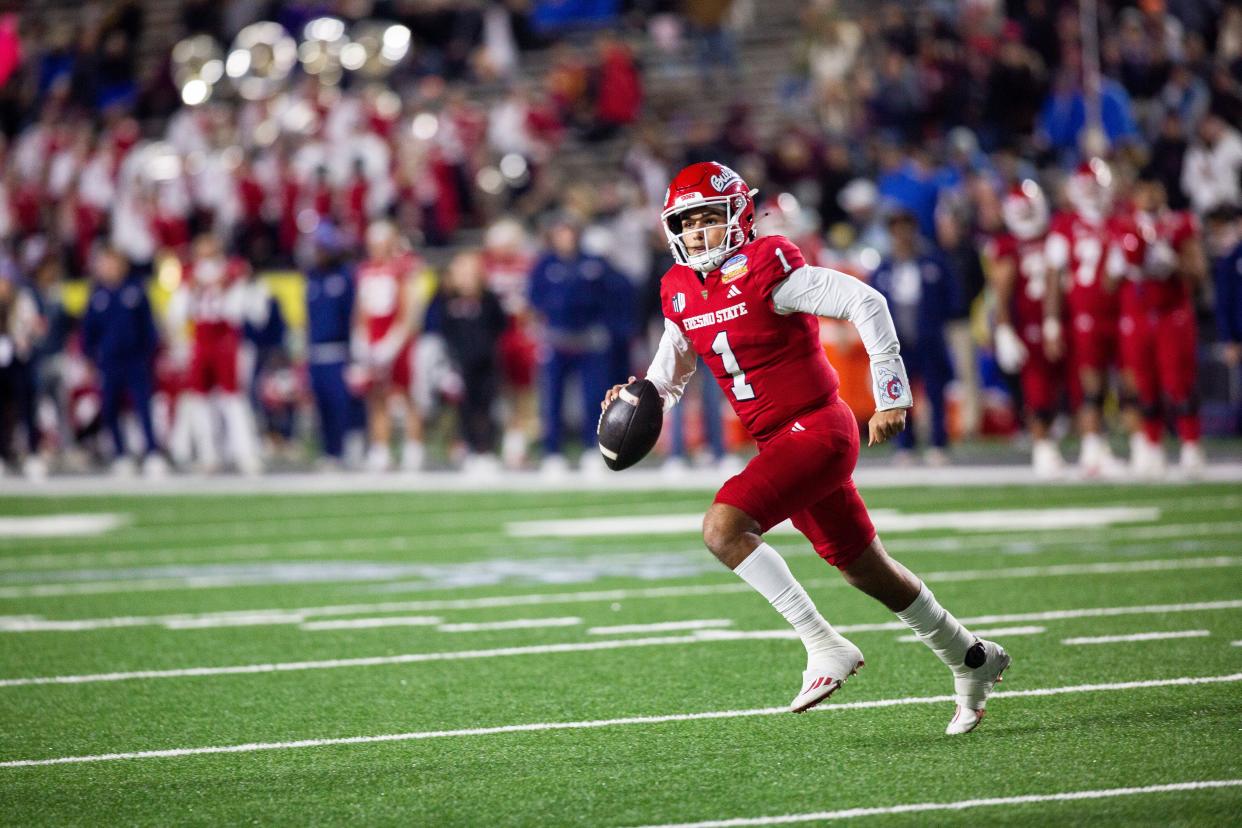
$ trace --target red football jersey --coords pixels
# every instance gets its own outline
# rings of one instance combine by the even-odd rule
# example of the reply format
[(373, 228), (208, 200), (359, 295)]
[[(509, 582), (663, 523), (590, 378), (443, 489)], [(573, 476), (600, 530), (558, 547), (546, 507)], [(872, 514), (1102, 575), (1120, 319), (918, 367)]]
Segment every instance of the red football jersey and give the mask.
[(1014, 290), (1011, 311), (1014, 330), (1028, 344), (1042, 342), (1043, 306), (1049, 274), (1049, 269), (1045, 251), (1046, 235), (1023, 241), (1008, 233), (1000, 233), (989, 240), (986, 251), (989, 259), (996, 262), (1009, 261), (1015, 270)]
[(419, 263), (412, 254), (400, 254), (390, 259), (382, 260), (368, 259), (360, 265), (357, 272), (356, 289), (357, 306), (365, 323), (370, 342), (374, 343), (383, 339), (398, 318), (406, 291), (414, 289), (413, 279)]
[(1096, 317), (1116, 316), (1118, 310), (1117, 293), (1109, 288), (1108, 280), (1119, 276), (1120, 238), (1124, 231), (1113, 219), (1099, 225), (1089, 223), (1076, 214), (1064, 213), (1053, 217), (1045, 248), (1048, 264), (1055, 271), (1065, 271), (1066, 279), (1063, 285), (1066, 292), (1067, 304), (1072, 314), (1086, 314)]
[(805, 263), (799, 248), (782, 236), (764, 236), (744, 245), (718, 268), (704, 277), (688, 267), (674, 264), (661, 279), (661, 305), (666, 318), (675, 323), (710, 369), (749, 434), (762, 443), (798, 417), (831, 404), (837, 397), (839, 381), (820, 344), (818, 319), (811, 314), (797, 313), (782, 315), (774, 310), (770, 292)]
[(1156, 311), (1169, 310), (1183, 306), (1189, 299), (1187, 286), (1179, 267), (1179, 256), (1182, 246), (1197, 239), (1198, 229), (1193, 215), (1185, 212), (1164, 210), (1158, 213), (1136, 213), (1133, 218), (1138, 233), (1142, 240), (1145, 254), (1142, 262), (1128, 273), (1132, 277), (1122, 284), (1122, 305), (1126, 311)]

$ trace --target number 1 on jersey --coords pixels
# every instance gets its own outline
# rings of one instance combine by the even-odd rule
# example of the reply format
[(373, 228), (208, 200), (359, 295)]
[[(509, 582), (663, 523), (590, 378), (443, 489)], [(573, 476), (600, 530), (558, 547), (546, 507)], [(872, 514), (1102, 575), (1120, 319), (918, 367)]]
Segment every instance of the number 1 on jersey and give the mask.
[(755, 395), (753, 387), (746, 383), (745, 373), (741, 369), (729, 344), (727, 332), (722, 330), (715, 337), (712, 344), (712, 351), (721, 357), (726, 371), (733, 379), (733, 393), (736, 400), (741, 401), (753, 399)]

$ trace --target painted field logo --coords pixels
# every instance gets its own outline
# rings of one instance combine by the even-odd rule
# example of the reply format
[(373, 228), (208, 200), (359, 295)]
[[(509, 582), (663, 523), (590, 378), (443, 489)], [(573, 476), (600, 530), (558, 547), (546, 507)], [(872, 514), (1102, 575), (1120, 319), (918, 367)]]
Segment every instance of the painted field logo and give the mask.
[(742, 254), (738, 254), (729, 259), (722, 265), (720, 270), (722, 283), (728, 283), (744, 276), (748, 271), (747, 255)]

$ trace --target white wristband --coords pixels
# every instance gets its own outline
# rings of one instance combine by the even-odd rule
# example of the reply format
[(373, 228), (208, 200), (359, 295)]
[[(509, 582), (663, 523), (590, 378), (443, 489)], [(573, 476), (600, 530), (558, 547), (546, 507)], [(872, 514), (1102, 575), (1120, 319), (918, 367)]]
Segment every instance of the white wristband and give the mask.
[(894, 356), (871, 362), (871, 368), (873, 383), (873, 393), (877, 411), (905, 408), (909, 408), (913, 406), (912, 396), (904, 364), (900, 356)]

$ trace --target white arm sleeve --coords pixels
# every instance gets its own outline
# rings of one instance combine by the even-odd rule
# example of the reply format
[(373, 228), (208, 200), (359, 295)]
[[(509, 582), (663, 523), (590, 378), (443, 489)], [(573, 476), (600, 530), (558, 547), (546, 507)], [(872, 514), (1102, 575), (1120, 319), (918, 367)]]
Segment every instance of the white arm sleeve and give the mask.
[(849, 321), (855, 326), (870, 358), (876, 411), (911, 407), (913, 403), (896, 331), (885, 300), (879, 292), (848, 274), (822, 267), (803, 266), (773, 290), (772, 299), (775, 310), (783, 314), (799, 312)]
[(646, 379), (653, 383), (663, 399), (665, 412), (671, 409), (680, 399), (687, 384), (695, 372), (697, 363), (697, 356), (689, 342), (676, 324), (666, 318), (664, 331), (655, 355), (646, 374)]

